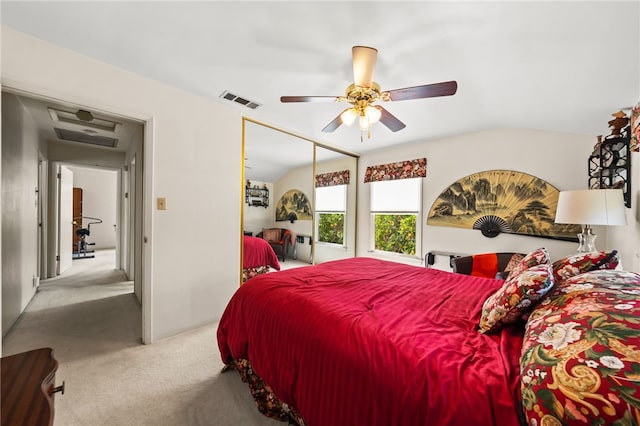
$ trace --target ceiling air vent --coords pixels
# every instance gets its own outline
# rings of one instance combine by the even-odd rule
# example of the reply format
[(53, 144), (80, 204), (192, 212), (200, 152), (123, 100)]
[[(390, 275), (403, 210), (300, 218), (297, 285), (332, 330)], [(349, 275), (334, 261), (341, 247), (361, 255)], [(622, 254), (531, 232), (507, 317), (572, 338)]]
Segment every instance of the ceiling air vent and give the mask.
[(103, 136), (95, 135), (96, 132), (90, 130), (85, 132), (76, 131), (58, 128), (54, 128), (55, 132), (59, 139), (66, 141), (77, 142), (101, 146), (115, 148), (118, 142), (118, 139)]
[(237, 103), (251, 109), (256, 109), (262, 105), (257, 102), (255, 102), (226, 91), (224, 91), (220, 96), (220, 97), (229, 101)]

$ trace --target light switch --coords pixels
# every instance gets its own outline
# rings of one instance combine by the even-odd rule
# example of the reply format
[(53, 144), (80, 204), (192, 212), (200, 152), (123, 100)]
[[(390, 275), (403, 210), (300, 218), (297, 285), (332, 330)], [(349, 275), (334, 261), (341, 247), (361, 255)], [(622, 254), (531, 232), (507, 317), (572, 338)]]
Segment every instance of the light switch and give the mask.
[(160, 210), (167, 210), (166, 198), (162, 197), (158, 197), (157, 200), (157, 209)]

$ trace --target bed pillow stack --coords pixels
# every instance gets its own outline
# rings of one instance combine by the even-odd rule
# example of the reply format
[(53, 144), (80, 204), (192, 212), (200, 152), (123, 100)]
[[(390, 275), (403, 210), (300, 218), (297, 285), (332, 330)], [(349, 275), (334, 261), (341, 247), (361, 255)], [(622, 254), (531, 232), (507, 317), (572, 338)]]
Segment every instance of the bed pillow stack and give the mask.
[(596, 425), (634, 425), (640, 417), (640, 334), (640, 274), (625, 271), (597, 269), (593, 271), (575, 275), (558, 282), (555, 287), (531, 313), (526, 326), (520, 363), (522, 404), (528, 425), (550, 425), (573, 424)]
[(552, 265), (554, 277), (557, 283), (564, 280), (582, 273), (600, 269), (616, 269), (619, 263), (618, 251), (614, 250), (612, 251), (606, 251), (577, 254), (556, 260)]
[(535, 304), (553, 287), (554, 283), (553, 269), (550, 260), (549, 254), (545, 248), (539, 248), (528, 254), (515, 265), (501, 288), (484, 302), (478, 331), (485, 333), (497, 331), (508, 325), (516, 322), (533, 308)]

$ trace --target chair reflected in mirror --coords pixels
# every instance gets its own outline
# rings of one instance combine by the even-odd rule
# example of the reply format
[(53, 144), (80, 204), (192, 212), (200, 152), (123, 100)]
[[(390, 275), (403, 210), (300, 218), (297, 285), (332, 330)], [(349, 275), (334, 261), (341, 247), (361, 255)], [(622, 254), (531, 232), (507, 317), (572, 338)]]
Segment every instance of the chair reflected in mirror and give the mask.
[(292, 235), (291, 231), (285, 228), (271, 228), (267, 229), (264, 229), (256, 235), (256, 237), (265, 239), (273, 249), (279, 260), (284, 262), (286, 257), (289, 252), (292, 245)]

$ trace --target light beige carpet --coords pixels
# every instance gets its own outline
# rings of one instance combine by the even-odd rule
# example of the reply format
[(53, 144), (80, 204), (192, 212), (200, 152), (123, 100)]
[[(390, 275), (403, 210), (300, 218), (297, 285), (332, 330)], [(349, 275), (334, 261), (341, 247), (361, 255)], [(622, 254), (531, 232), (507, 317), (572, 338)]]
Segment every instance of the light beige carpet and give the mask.
[(222, 367), (215, 336), (217, 323), (148, 345), (141, 345), (141, 309), (133, 293), (133, 284), (119, 271), (114, 270), (114, 250), (97, 251), (95, 259), (74, 260), (71, 270), (58, 277), (41, 282), (40, 289), (20, 319), (3, 339), (3, 356), (41, 347), (52, 347), (59, 364), (56, 380), (58, 385), (65, 381), (65, 395), (56, 394), (54, 426), (145, 425), (165, 425), (274, 426), (286, 424), (268, 418), (259, 413), (246, 385), (235, 371), (219, 374)]

